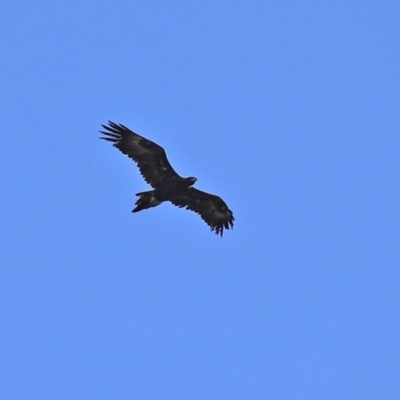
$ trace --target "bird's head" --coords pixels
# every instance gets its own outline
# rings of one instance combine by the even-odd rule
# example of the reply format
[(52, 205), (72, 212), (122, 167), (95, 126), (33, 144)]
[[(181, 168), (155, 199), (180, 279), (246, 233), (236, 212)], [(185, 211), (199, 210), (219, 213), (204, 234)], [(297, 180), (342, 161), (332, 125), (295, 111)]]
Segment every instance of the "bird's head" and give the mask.
[(190, 177), (186, 178), (186, 181), (188, 182), (188, 186), (190, 186), (194, 185), (197, 180), (197, 178), (195, 177)]

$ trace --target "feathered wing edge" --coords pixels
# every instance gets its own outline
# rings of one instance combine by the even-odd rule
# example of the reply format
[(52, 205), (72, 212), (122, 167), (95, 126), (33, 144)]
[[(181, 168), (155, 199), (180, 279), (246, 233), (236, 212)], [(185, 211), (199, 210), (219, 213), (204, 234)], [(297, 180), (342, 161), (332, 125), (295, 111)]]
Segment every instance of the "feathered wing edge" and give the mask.
[(169, 162), (164, 148), (154, 142), (139, 135), (123, 125), (109, 121), (107, 125), (101, 125), (105, 129), (99, 132), (105, 135), (99, 138), (105, 140), (112, 142), (114, 147), (126, 155), (136, 163), (144, 180), (154, 188), (163, 183), (166, 179), (177, 178), (179, 176)]
[(102, 137), (99, 138), (101, 139), (109, 141), (115, 144), (118, 144), (121, 140), (123, 138), (124, 134), (128, 134), (135, 133), (125, 126), (121, 124), (117, 124), (111, 121), (108, 121), (108, 125), (103, 125), (105, 124), (100, 125), (104, 128), (104, 131), (100, 131), (101, 134), (106, 135)]
[(213, 231), (218, 235), (223, 236), (224, 229), (233, 229), (234, 221), (235, 219), (232, 212), (224, 201), (218, 196), (207, 193), (194, 188), (189, 188), (182, 196), (175, 197), (170, 200), (173, 204), (180, 208), (184, 208), (193, 211), (198, 214), (209, 227)]

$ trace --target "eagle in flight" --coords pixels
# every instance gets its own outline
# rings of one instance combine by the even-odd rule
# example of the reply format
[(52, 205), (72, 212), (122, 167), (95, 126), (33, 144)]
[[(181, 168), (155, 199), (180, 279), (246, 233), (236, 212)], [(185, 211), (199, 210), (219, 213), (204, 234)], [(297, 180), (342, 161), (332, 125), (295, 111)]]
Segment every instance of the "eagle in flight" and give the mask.
[(132, 212), (136, 212), (157, 206), (165, 201), (169, 201), (179, 208), (185, 208), (198, 214), (215, 233), (222, 236), (224, 229), (233, 228), (234, 217), (232, 212), (221, 198), (215, 195), (201, 191), (193, 187), (198, 178), (193, 177), (183, 178), (176, 173), (169, 162), (165, 151), (161, 146), (135, 133), (123, 125), (109, 121), (107, 125), (102, 125), (105, 131), (100, 131), (104, 136), (99, 138), (112, 142), (115, 147), (130, 158), (135, 161), (145, 181), (152, 186), (153, 190), (137, 193), (138, 199)]

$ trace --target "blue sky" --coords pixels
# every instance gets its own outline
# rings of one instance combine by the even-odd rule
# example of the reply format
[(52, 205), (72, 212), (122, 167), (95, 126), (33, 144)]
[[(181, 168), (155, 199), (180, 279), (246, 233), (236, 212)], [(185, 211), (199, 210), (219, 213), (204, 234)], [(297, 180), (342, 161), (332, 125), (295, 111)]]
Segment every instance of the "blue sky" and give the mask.
[[(0, 21), (1, 48), (0, 71), (2, 128), (0, 258), (0, 398), (9, 399), (398, 399), (400, 395), (400, 212), (399, 168), (400, 164), (400, 4), (395, 1), (351, 1), (169, 1), (29, 2), (16, 0), (3, 5)], [(135, 165), (107, 142), (98, 140), (100, 125), (110, 120), (123, 124), (165, 147), (172, 165), (183, 176), (197, 176), (196, 188), (221, 195), (235, 213), (236, 225), (221, 238), (212, 233), (196, 214), (166, 204), (132, 215), (136, 192), (148, 190)]]

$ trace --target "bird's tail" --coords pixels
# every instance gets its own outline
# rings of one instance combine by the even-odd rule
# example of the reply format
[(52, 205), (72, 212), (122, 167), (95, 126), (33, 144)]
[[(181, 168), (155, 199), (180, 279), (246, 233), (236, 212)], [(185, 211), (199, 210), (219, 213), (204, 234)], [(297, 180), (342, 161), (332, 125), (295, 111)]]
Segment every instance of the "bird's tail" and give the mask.
[(140, 198), (136, 201), (135, 206), (136, 206), (132, 211), (132, 212), (136, 212), (153, 207), (154, 207), (162, 203), (162, 201), (158, 200), (155, 195), (154, 190), (152, 191), (142, 192), (135, 194)]

